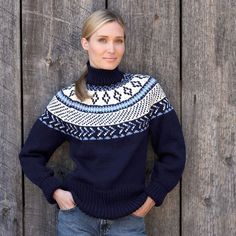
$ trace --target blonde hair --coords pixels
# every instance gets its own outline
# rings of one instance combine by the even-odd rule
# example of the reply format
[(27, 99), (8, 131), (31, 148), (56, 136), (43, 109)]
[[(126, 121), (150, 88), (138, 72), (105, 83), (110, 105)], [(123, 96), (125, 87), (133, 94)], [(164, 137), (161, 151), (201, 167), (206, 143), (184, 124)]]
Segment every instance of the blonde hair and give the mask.
[[(85, 39), (89, 40), (92, 34), (102, 26), (107, 23), (114, 22), (116, 22), (120, 24), (125, 31), (125, 24), (123, 20), (119, 14), (113, 11), (106, 9), (102, 9), (94, 12), (88, 17), (84, 23), (82, 30), (82, 38), (87, 38)], [(75, 83), (75, 95), (82, 101), (86, 99), (87, 98), (91, 98), (91, 97), (88, 93), (86, 85), (86, 77), (88, 73), (88, 70), (87, 65), (85, 65), (79, 78)]]

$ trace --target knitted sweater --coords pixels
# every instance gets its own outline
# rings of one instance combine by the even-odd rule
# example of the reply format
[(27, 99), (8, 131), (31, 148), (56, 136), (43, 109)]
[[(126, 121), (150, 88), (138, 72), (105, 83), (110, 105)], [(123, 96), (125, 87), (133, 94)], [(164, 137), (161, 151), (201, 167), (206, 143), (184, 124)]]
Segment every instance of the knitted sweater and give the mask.
[[(111, 70), (95, 69), (87, 62), (89, 71), (86, 84), (89, 93), (93, 97), (82, 102), (75, 95), (75, 83), (71, 84), (59, 90), (53, 97), (42, 113), (35, 122), (19, 154), (20, 162), (25, 175), (35, 184), (40, 187), (49, 203), (56, 203), (52, 196), (54, 191), (59, 188), (70, 191), (78, 207), (90, 216), (101, 218), (113, 219), (128, 215), (138, 209), (149, 196), (155, 201), (156, 207), (161, 205), (167, 194), (177, 185), (184, 169), (186, 158), (185, 143), (181, 127), (176, 113), (165, 94), (158, 81), (153, 77), (146, 75), (121, 72), (118, 68)], [(53, 170), (46, 165), (52, 154), (64, 141), (68, 141), (70, 146), (70, 156), (77, 167), (62, 180), (55, 176)], [(153, 149), (159, 158), (155, 160), (149, 183), (145, 185), (145, 166), (147, 155), (147, 147), (149, 134)]]

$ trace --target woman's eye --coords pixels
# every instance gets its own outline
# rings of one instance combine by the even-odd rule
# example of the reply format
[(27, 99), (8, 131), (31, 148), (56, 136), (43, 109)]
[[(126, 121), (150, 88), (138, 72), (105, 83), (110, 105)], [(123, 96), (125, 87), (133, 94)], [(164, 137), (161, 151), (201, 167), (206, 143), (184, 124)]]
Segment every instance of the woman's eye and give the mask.
[(121, 40), (117, 40), (118, 43), (123, 43), (125, 41)]
[[(97, 40), (100, 42), (105, 43), (108, 41), (104, 38), (101, 38)], [(122, 44), (124, 41), (121, 39), (117, 40), (114, 42), (117, 43)]]
[(106, 39), (101, 38), (97, 41), (102, 42), (106, 42)]

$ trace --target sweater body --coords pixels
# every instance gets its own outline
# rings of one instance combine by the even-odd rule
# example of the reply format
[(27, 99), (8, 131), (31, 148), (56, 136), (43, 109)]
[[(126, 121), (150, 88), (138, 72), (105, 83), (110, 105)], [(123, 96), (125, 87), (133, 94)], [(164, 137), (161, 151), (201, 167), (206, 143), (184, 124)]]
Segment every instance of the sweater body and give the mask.
[(94, 147), (94, 141), (87, 141), (85, 144), (74, 140), (70, 143), (71, 147), (71, 156), (73, 156), (76, 166), (75, 170), (65, 178), (64, 188), (70, 190), (78, 206), (86, 213), (92, 216), (102, 218), (110, 218), (110, 219), (127, 215), (139, 208), (145, 202), (147, 195), (145, 192), (145, 168), (146, 156), (147, 130), (145, 133), (137, 134), (135, 138), (125, 137), (116, 142), (114, 140), (98, 141), (96, 143), (96, 147)]
[[(70, 191), (78, 207), (87, 214), (99, 218), (114, 219), (128, 215), (142, 206), (149, 195), (154, 201), (157, 207), (161, 205), (165, 197), (177, 184), (183, 172), (185, 161), (185, 146), (182, 132), (178, 118), (174, 110), (157, 80), (148, 75), (125, 73), (121, 81), (108, 86), (87, 85), (88, 91), (93, 97), (82, 102), (75, 95), (75, 84), (65, 87), (57, 92), (35, 123), (19, 155), (22, 167), (27, 177), (42, 189), (49, 203), (57, 203), (52, 197), (53, 192), (59, 188)], [(46, 164), (57, 147), (65, 141), (69, 141), (70, 157), (75, 163), (75, 169), (62, 180), (54, 176), (53, 170), (48, 168)], [(145, 187), (145, 174), (148, 140), (149, 135), (151, 136), (152, 146), (159, 159), (155, 160), (150, 181)]]

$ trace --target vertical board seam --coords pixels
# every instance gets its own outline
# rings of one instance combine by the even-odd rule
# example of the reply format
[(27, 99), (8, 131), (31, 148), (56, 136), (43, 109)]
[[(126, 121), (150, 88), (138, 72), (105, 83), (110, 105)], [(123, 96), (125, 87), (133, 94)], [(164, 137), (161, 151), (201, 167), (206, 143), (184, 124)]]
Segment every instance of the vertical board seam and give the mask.
[[(20, 21), (20, 26), (19, 24), (20, 30), (20, 43), (19, 41), (20, 49), (20, 97), (21, 95), (20, 100), (21, 106), (20, 104), (21, 112), (21, 147), (22, 147), (24, 140), (24, 127), (23, 110), (24, 106), (23, 101), (23, 54), (22, 41), (23, 43), (22, 36), (22, 0), (19, 1), (20, 7), (19, 6), (20, 11), (19, 13)], [(24, 174), (22, 169), (21, 171), (21, 176), (22, 182), (21, 180), (22, 188), (22, 228), (22, 235), (25, 236), (25, 197), (24, 178)]]
[[(182, 108), (182, 104), (183, 98), (182, 100), (183, 93), (182, 88), (183, 90), (182, 84), (183, 80), (182, 82), (182, 1), (180, 0), (179, 3), (179, 48), (179, 77), (180, 95), (180, 119), (181, 125), (183, 128), (182, 121), (182, 112), (183, 112)], [(179, 206), (179, 235), (182, 236), (182, 177), (180, 180), (179, 197), (180, 195)]]

